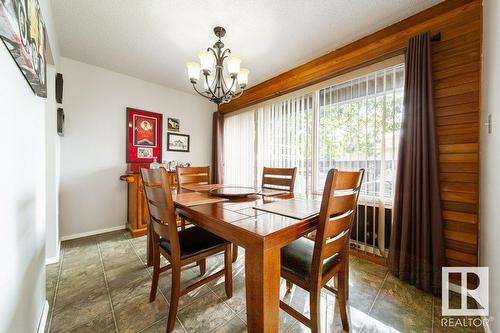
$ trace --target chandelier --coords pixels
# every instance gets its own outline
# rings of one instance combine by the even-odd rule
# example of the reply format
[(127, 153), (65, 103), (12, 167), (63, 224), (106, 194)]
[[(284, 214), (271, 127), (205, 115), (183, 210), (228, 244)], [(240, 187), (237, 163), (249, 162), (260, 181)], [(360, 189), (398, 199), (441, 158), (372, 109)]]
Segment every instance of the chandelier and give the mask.
[[(226, 103), (241, 96), (248, 83), (249, 69), (240, 68), (241, 61), (238, 57), (230, 56), (231, 52), (227, 47), (224, 51), (224, 44), (220, 39), (225, 36), (226, 30), (222, 27), (215, 27), (214, 32), (218, 39), (213, 46), (208, 48), (206, 52), (199, 54), (200, 63), (192, 62), (187, 62), (188, 75), (195, 91), (202, 96), (219, 105)], [(203, 91), (196, 86), (199, 79), (200, 70), (203, 76)], [(223, 65), (227, 65), (226, 69)]]

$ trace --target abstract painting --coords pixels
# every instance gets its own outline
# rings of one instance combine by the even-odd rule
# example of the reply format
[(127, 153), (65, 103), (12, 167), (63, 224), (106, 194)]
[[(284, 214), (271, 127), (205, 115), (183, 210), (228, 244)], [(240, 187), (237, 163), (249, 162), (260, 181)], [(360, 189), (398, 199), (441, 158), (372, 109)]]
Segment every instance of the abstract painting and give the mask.
[(38, 0), (0, 0), (0, 37), (23, 74), (25, 78), (36, 95), (43, 97), (47, 97), (46, 80), (46, 46), (47, 46), (45, 25), (42, 19)]

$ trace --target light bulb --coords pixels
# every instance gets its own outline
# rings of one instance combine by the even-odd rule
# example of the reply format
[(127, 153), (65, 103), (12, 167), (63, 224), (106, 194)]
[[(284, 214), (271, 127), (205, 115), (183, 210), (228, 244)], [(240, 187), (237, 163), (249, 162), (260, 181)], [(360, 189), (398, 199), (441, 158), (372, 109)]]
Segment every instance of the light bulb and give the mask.
[(232, 76), (232, 77), (237, 75), (239, 73), (240, 69), (241, 61), (242, 60), (237, 57), (231, 56), (227, 58), (228, 73)]
[(238, 75), (238, 82), (241, 88), (245, 88), (248, 84), (248, 82), (249, 70), (244, 68), (241, 68)]
[(206, 51), (208, 52), (203, 52), (199, 54), (200, 63), (201, 65), (201, 69), (205, 72), (211, 73), (213, 69), (215, 59), (214, 55), (210, 52)]
[(188, 72), (188, 76), (190, 80), (192, 83), (196, 83), (199, 78), (200, 68), (200, 64), (199, 64), (195, 62), (189, 62), (186, 64)]

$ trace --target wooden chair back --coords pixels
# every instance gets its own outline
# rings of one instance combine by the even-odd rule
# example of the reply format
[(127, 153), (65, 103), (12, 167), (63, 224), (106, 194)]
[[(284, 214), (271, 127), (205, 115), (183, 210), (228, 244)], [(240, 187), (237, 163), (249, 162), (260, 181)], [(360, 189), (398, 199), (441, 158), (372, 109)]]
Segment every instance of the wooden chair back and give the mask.
[(178, 192), (182, 192), (182, 185), (193, 184), (205, 185), (211, 183), (210, 174), (210, 166), (205, 166), (201, 167), (176, 167)]
[(141, 173), (145, 196), (148, 204), (148, 210), (150, 218), (150, 224), (153, 230), (153, 242), (154, 246), (158, 246), (159, 237), (163, 238), (169, 241), (171, 246), (171, 256), (180, 260), (180, 249), (175, 210), (167, 171), (163, 168), (155, 169), (149, 169), (141, 168)]
[(288, 191), (293, 193), (294, 189), (297, 168), (273, 168), (263, 167), (262, 184), (262, 189), (275, 189)]
[(323, 262), (328, 259), (338, 255), (338, 262), (344, 261), (349, 249), (349, 242), (352, 224), (357, 208), (357, 204), (365, 170), (363, 169), (354, 172), (350, 171), (340, 171), (332, 168), (328, 173), (323, 194), (315, 242), (312, 265), (312, 273), (317, 277), (323, 273)]

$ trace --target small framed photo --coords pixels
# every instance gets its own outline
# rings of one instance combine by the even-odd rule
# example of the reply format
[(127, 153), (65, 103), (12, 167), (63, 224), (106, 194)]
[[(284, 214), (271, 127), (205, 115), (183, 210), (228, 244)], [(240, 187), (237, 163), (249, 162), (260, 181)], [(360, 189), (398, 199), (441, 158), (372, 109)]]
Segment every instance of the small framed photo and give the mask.
[(57, 111), (57, 132), (59, 136), (64, 136), (64, 126), (65, 116), (64, 111), (62, 108), (58, 108)]
[(137, 158), (142, 159), (149, 159), (153, 158), (153, 149), (151, 148), (139, 147), (137, 150)]
[(180, 128), (180, 123), (179, 119), (173, 118), (168, 118), (168, 128), (167, 130), (171, 132), (179, 132)]
[(190, 136), (188, 135), (183, 134), (167, 133), (167, 149), (168, 151), (189, 152), (190, 148)]

